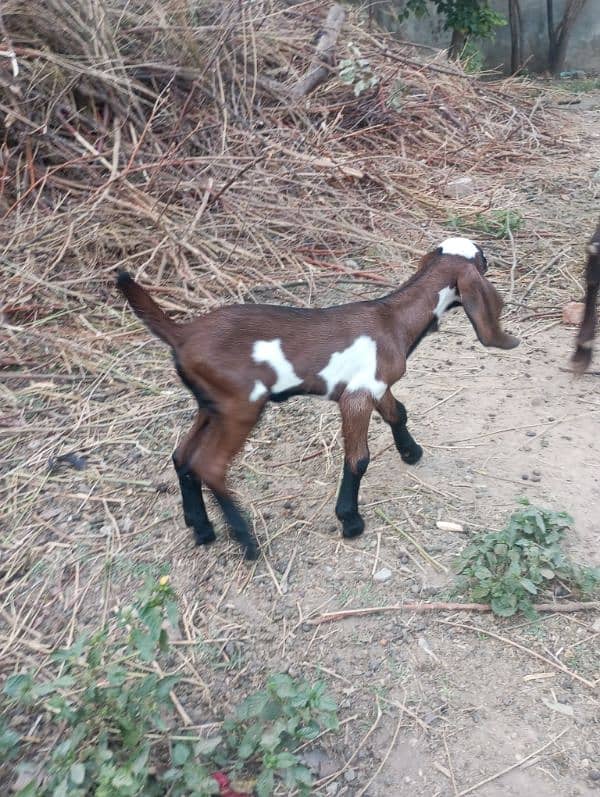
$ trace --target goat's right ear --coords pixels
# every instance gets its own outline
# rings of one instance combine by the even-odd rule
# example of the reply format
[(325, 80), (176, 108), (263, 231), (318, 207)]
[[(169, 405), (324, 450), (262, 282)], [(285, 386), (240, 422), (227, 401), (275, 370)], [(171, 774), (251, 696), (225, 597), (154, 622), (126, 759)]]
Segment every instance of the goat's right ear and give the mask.
[(519, 345), (519, 339), (503, 331), (500, 322), (500, 315), (503, 304), (501, 297), (494, 287), (479, 272), (473, 264), (467, 268), (457, 280), (457, 285), (463, 307), (473, 326), (480, 342), (487, 347), (494, 347), (502, 349), (511, 349)]

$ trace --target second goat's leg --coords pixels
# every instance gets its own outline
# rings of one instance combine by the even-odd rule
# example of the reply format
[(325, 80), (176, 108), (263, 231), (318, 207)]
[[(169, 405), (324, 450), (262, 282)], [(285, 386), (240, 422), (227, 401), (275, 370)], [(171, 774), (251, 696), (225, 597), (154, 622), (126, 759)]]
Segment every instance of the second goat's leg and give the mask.
[(395, 443), (403, 461), (409, 464), (416, 464), (421, 458), (423, 451), (422, 447), (418, 445), (408, 430), (406, 425), (407, 421), (407, 414), (405, 406), (395, 398), (388, 388), (380, 401), (376, 403), (375, 407), (378, 412), (391, 428)]
[(351, 538), (360, 535), (364, 529), (364, 521), (358, 510), (358, 497), (361, 480), (369, 465), (368, 428), (373, 406), (373, 399), (368, 393), (362, 392), (343, 393), (339, 401), (340, 410), (342, 417), (342, 431), (344, 442), (345, 454), (343, 475), (335, 508), (336, 515), (342, 523), (344, 537)]

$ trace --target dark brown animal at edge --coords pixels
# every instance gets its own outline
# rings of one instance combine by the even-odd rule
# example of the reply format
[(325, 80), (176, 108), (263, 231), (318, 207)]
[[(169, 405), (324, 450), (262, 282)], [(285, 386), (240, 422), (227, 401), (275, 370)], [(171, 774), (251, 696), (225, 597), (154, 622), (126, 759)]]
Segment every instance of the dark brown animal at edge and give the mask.
[(597, 301), (600, 282), (600, 221), (587, 247), (588, 255), (586, 270), (586, 290), (584, 316), (577, 336), (576, 349), (571, 361), (575, 371), (581, 374), (587, 370), (592, 360), (592, 349), (597, 327)]
[[(268, 402), (304, 394), (323, 395), (339, 403), (345, 452), (343, 476), (335, 508), (346, 538), (361, 535), (365, 524), (358, 510), (359, 485), (369, 463), (368, 426), (373, 409), (389, 424), (399, 453), (406, 463), (415, 464), (423, 453), (407, 429), (407, 409), (392, 395), (390, 387), (404, 375), (407, 358), (426, 334), (437, 330), (439, 318), (450, 308), (462, 304), (482, 344), (507, 350), (519, 344), (517, 339), (502, 331), (499, 319), (503, 300), (484, 276), (488, 264), (480, 249), (465, 239), (451, 239), (423, 258), (416, 273), (399, 289), (379, 299), (317, 309), (305, 309), (268, 305), (236, 305), (223, 307), (190, 322), (178, 324), (169, 319), (150, 296), (128, 273), (119, 273), (117, 283), (132, 308), (156, 336), (171, 346), (179, 376), (198, 401), (198, 413), (191, 429), (172, 456), (180, 484), (185, 522), (194, 531), (196, 544), (207, 544), (216, 538), (206, 511), (201, 490), (203, 483), (213, 492), (234, 538), (242, 544), (247, 560), (258, 557), (258, 544), (246, 520), (227, 488), (226, 476), (229, 465), (246, 440)], [(474, 253), (469, 257), (454, 252), (458, 242), (458, 252)]]

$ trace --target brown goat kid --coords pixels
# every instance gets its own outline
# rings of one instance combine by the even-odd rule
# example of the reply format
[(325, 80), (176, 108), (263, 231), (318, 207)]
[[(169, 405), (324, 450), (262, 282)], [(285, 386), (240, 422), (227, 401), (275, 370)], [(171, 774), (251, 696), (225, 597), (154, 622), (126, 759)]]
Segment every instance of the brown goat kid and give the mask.
[(585, 372), (591, 363), (593, 341), (595, 336), (597, 324), (597, 301), (600, 284), (600, 221), (587, 247), (588, 255), (586, 270), (586, 291), (584, 315), (578, 332), (576, 350), (572, 357), (572, 364), (575, 371), (579, 373)]
[(223, 307), (188, 323), (176, 324), (167, 317), (146, 291), (126, 273), (119, 273), (117, 283), (132, 308), (154, 334), (171, 346), (178, 374), (197, 399), (198, 413), (192, 428), (172, 455), (180, 483), (185, 521), (192, 528), (197, 544), (207, 544), (216, 538), (205, 508), (200, 487), (205, 484), (216, 498), (235, 539), (242, 544), (247, 560), (258, 557), (258, 543), (226, 486), (227, 468), (243, 445), (268, 401), (281, 402), (293, 395), (321, 395), (339, 403), (345, 452), (344, 471), (335, 509), (347, 539), (361, 534), (365, 525), (358, 511), (358, 487), (370, 461), (367, 438), (370, 416), (375, 409), (390, 426), (399, 453), (406, 463), (415, 464), (423, 453), (408, 431), (406, 408), (392, 396), (390, 388), (405, 374), (407, 358), (426, 334), (436, 330), (444, 311), (462, 304), (482, 344), (508, 350), (518, 345), (518, 339), (502, 331), (499, 319), (503, 300), (484, 276), (488, 265), (481, 249), (466, 238), (450, 238), (422, 259), (417, 272), (399, 289), (381, 298), (319, 309), (305, 309), (267, 305), (236, 305)]

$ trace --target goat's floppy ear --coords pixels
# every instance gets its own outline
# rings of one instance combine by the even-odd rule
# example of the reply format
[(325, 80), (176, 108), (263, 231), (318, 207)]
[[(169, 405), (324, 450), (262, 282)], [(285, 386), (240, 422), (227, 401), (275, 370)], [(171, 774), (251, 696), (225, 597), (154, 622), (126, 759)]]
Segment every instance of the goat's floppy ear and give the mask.
[(500, 315), (503, 303), (502, 299), (496, 290), (479, 272), (474, 265), (467, 268), (457, 281), (457, 285), (463, 307), (475, 330), (479, 340), (484, 346), (505, 349), (511, 349), (519, 345), (519, 339), (503, 331), (500, 322)]

